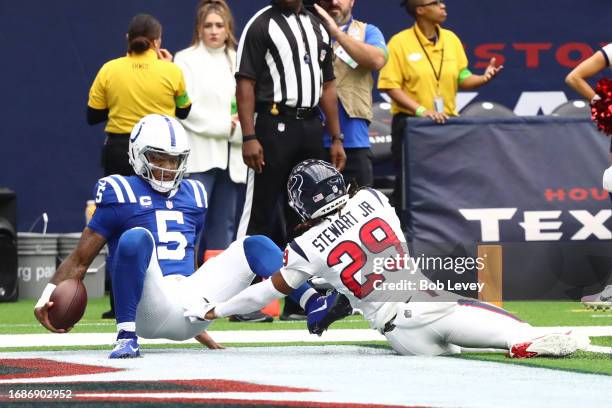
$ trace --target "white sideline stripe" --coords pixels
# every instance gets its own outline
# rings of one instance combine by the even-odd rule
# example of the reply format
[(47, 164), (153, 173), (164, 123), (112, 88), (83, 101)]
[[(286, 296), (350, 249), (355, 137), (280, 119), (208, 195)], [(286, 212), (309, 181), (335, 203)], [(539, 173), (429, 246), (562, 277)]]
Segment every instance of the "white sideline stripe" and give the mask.
[[(305, 330), (272, 330), (210, 331), (211, 336), (219, 343), (280, 343), (303, 342), (314, 343), (344, 341), (368, 341), (385, 340), (384, 336), (374, 330), (366, 329), (348, 329), (346, 330), (330, 330), (320, 337), (310, 334)], [(41, 334), (0, 335), (0, 347), (25, 347), (60, 346), (110, 345), (114, 342), (116, 333), (76, 333), (60, 334), (48, 333)], [(177, 342), (165, 339), (147, 339), (139, 338), (139, 344), (181, 344), (198, 343), (193, 339)]]
[[(305, 330), (252, 330), (230, 331), (210, 331), (211, 336), (219, 343), (282, 343), (303, 342), (308, 343), (339, 342), (374, 341), (384, 341), (385, 337), (375, 330), (367, 329), (334, 329), (326, 332), (320, 337), (310, 334)], [(48, 333), (44, 334), (32, 334), (0, 335), (0, 348), (53, 346), (84, 346), (111, 345), (115, 339), (115, 333), (75, 333), (61, 334)], [(548, 332), (565, 332), (569, 331), (594, 337), (605, 336), (612, 336), (612, 326), (586, 326), (582, 327), (548, 327), (544, 329)], [(139, 344), (183, 344), (198, 343), (194, 339), (178, 342), (165, 339), (147, 339), (139, 338)], [(594, 350), (604, 350), (599, 352), (612, 353), (612, 347), (590, 346)]]
[(612, 356), (612, 347), (598, 346), (593, 345), (589, 345), (586, 349), (586, 351), (600, 353), (611, 354)]

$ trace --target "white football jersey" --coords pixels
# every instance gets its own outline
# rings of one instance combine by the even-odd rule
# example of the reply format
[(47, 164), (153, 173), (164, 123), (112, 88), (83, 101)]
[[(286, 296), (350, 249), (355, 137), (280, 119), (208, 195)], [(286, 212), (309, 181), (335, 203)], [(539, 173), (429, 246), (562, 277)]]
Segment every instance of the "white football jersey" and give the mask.
[(374, 258), (383, 248), (396, 247), (401, 243), (405, 249), (405, 238), (394, 209), (383, 194), (373, 189), (364, 189), (357, 192), (340, 211), (325, 217), (324, 221), (310, 229), (287, 246), (284, 256), (284, 267), (280, 270), (288, 284), (295, 287), (314, 276), (323, 278), (341, 293), (349, 298), (353, 307), (360, 309), (373, 328), (379, 328), (394, 315), (397, 302), (368, 301), (367, 297), (375, 290), (375, 281), (381, 277), (372, 271), (372, 263)]

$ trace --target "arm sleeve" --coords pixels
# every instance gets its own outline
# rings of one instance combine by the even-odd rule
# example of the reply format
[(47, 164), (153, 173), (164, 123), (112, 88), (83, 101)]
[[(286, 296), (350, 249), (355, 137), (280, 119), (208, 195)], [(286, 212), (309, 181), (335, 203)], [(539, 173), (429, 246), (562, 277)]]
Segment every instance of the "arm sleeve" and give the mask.
[(404, 78), (402, 72), (402, 67), (403, 59), (401, 53), (400, 45), (395, 37), (391, 39), (388, 45), (388, 59), (386, 65), (381, 70), (379, 75), (378, 86), (379, 89), (401, 89), (403, 83), (409, 78)]
[(186, 85), (184, 76), (182, 71), (177, 65), (175, 67), (177, 71), (178, 79), (176, 88), (175, 93), (175, 104), (177, 108), (185, 108), (191, 105), (191, 102), (186, 89)]
[[(333, 58), (334, 52), (332, 48), (330, 42), (325, 42), (323, 46), (325, 51), (325, 57), (321, 65), (323, 82), (328, 82), (334, 80), (335, 78), (333, 63)], [(328, 33), (328, 41), (330, 37)]]
[(90, 125), (94, 125), (105, 121), (108, 119), (109, 109), (95, 109), (88, 105), (87, 110), (87, 123)]
[(179, 51), (175, 57), (174, 62), (180, 69), (182, 74), (183, 80), (183, 88), (187, 94), (194, 94), (194, 82), (191, 71), (189, 67), (188, 59), (188, 55), (189, 54), (185, 55), (184, 51)]
[(456, 43), (457, 55), (457, 63), (458, 73), (460, 73), (464, 70), (468, 68), (468, 60), (465, 51), (465, 49), (462, 44), (460, 39), (454, 34), (452, 34)]
[(285, 296), (274, 287), (271, 278), (247, 288), (229, 300), (219, 304), (215, 308), (216, 315), (220, 317), (225, 317), (237, 314), (249, 313), (260, 309), (274, 300), (279, 299)]
[(259, 20), (255, 19), (250, 25), (242, 36), (238, 49), (236, 78), (241, 76), (255, 80), (259, 78), (265, 66), (265, 57), (267, 50), (267, 34), (263, 29)]
[(465, 68), (459, 72), (458, 81), (459, 84), (461, 84), (464, 80), (473, 75), (471, 71), (469, 69)]
[(106, 85), (108, 66), (106, 63), (100, 70), (96, 76), (92, 85), (89, 92), (88, 105), (89, 107), (100, 110), (108, 109), (107, 101), (106, 96)]
[(295, 289), (299, 287), (311, 277), (313, 276), (316, 269), (316, 266), (313, 260), (309, 260), (301, 246), (298, 243), (296, 239), (288, 244), (284, 252), (283, 259), (283, 268), (281, 268), (280, 272), (288, 285)]
[(382, 33), (379, 28), (371, 24), (367, 24), (366, 29), (364, 43), (374, 46), (383, 50), (386, 60), (388, 60), (388, 51), (384, 37)]
[(120, 205), (118, 201), (114, 187), (110, 186), (107, 180), (104, 178), (98, 181), (94, 189), (96, 209), (88, 225), (89, 228), (101, 235), (108, 240), (113, 235), (120, 229), (123, 222), (125, 211), (121, 211)]
[(103, 236), (107, 241), (118, 230), (120, 217), (117, 211), (117, 207), (114, 205), (111, 206), (103, 207), (97, 207), (90, 221), (87, 226), (94, 231)]
[(186, 119), (188, 116), (190, 112), (192, 106), (190, 103), (189, 105), (183, 108), (176, 107), (175, 110), (175, 116), (180, 119)]

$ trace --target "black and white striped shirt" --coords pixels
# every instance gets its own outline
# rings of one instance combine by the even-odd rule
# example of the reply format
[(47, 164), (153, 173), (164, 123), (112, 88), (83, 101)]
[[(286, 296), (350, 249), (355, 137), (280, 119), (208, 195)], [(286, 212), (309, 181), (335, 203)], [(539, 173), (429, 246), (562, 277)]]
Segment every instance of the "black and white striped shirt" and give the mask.
[(256, 103), (275, 103), (292, 107), (302, 107), (309, 108), (317, 105), (321, 96), (323, 83), (334, 79), (330, 38), (322, 23), (311, 13), (303, 8), (298, 14), (272, 4), (256, 13), (245, 27), (238, 48), (236, 78), (245, 77), (256, 81)]

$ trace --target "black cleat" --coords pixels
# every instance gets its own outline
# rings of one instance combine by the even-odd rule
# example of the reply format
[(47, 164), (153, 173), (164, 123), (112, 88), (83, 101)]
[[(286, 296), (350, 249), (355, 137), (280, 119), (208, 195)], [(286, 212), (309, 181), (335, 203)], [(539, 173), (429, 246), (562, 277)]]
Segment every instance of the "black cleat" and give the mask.
[(249, 322), (253, 323), (262, 322), (268, 323), (273, 321), (273, 317), (269, 315), (265, 314), (260, 311), (257, 311), (245, 314), (240, 314), (234, 315), (229, 317), (229, 321), (234, 322)]

